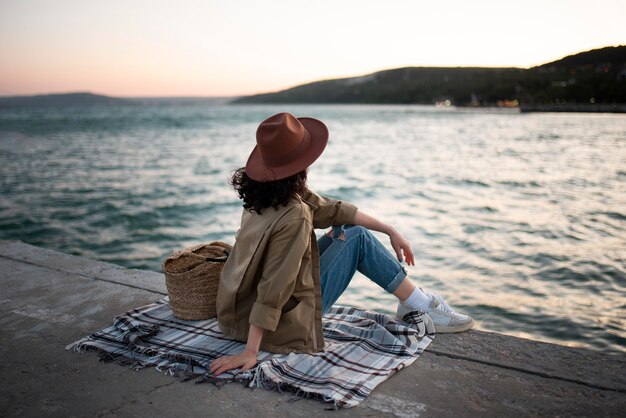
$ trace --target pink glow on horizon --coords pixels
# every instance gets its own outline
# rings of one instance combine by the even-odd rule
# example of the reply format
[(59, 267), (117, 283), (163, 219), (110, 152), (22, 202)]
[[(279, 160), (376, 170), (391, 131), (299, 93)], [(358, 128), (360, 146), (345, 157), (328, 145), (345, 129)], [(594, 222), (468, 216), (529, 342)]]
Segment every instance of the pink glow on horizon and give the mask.
[(458, 0), (443, 0), (435, 4), (403, 0), (386, 3), (362, 0), (304, 2), (292, 1), (249, 2), (238, 0), (227, 2), (191, 0), (173, 3), (164, 1), (88, 2), (73, 0), (8, 0), (0, 2), (0, 95), (10, 95), (81, 91), (117, 96), (231, 96), (273, 91), (316, 80), (361, 75), (384, 69), (408, 66), (505, 66), (528, 67), (560, 58), (566, 55), (604, 46), (626, 44), (625, 3), (613, 0), (599, 0), (595, 2), (554, 0), (550, 2), (536, 0), (506, 5), (496, 0), (479, 0), (469, 3)]

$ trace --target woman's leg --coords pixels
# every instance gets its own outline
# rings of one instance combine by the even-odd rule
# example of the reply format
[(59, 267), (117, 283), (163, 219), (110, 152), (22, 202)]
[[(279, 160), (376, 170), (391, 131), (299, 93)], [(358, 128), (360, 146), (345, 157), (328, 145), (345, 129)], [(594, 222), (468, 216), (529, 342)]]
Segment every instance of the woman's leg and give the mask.
[(322, 296), (322, 308), (325, 313), (335, 302), (347, 287), (357, 270), (383, 288), (387, 292), (395, 294), (399, 299), (403, 300), (409, 297), (415, 288), (414, 284), (408, 279), (406, 270), (400, 263), (369, 230), (363, 227), (354, 225), (334, 226), (331, 231), (323, 236), (317, 241), (320, 252), (320, 276)]
[(473, 327), (473, 320), (469, 316), (458, 313), (447, 304), (442, 297), (434, 292), (425, 292), (410, 281), (405, 269), (395, 257), (364, 227), (352, 225), (337, 226), (318, 240), (318, 245), (320, 252), (320, 275), (323, 312), (327, 312), (347, 287), (357, 269), (388, 292), (392, 293), (400, 299), (396, 316), (403, 319), (407, 313), (418, 310), (425, 311), (431, 319), (437, 332), (461, 332)]

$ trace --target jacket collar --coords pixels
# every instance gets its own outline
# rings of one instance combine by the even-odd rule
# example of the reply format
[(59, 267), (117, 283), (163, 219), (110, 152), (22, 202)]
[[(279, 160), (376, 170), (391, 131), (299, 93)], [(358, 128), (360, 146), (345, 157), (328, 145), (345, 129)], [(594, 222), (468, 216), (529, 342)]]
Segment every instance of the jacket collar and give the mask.
[(318, 209), (320, 207), (313, 203), (309, 201), (308, 201), (300, 196), (301, 195), (296, 194), (296, 196), (300, 201), (305, 203), (309, 205), (314, 211)]

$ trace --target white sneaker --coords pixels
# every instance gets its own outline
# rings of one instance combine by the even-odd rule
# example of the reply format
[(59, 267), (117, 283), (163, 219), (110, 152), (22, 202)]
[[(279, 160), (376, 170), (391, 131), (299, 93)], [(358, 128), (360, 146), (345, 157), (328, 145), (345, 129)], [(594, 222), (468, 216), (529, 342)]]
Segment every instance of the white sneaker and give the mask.
[[(458, 313), (449, 305), (445, 301), (440, 295), (435, 292), (423, 290), (426, 294), (431, 296), (431, 301), (426, 313), (432, 320), (437, 333), (456, 333), (468, 330), (474, 326), (474, 322), (470, 316)], [(414, 310), (399, 302), (396, 315), (402, 321), (405, 315)]]

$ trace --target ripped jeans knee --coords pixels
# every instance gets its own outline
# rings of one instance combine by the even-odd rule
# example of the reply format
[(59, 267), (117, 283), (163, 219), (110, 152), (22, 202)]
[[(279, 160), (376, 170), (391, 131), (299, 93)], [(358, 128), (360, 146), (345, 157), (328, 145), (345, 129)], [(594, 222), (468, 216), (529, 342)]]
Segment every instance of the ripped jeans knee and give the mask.
[(338, 226), (333, 226), (327, 233), (326, 235), (334, 239), (338, 239), (342, 241), (345, 241), (345, 225), (336, 225)]
[(371, 236), (371, 232), (366, 228), (362, 226), (358, 225), (350, 224), (345, 224), (341, 225), (337, 225), (332, 227), (326, 234), (329, 238), (337, 239), (342, 241), (346, 241), (348, 235), (350, 239), (358, 237), (367, 236)]
[(366, 228), (360, 225), (346, 224), (344, 225), (336, 225), (319, 238), (318, 243), (320, 254), (320, 280), (323, 310), (330, 308), (348, 286), (357, 270), (389, 293), (393, 293), (407, 276), (407, 272), (395, 256)]

